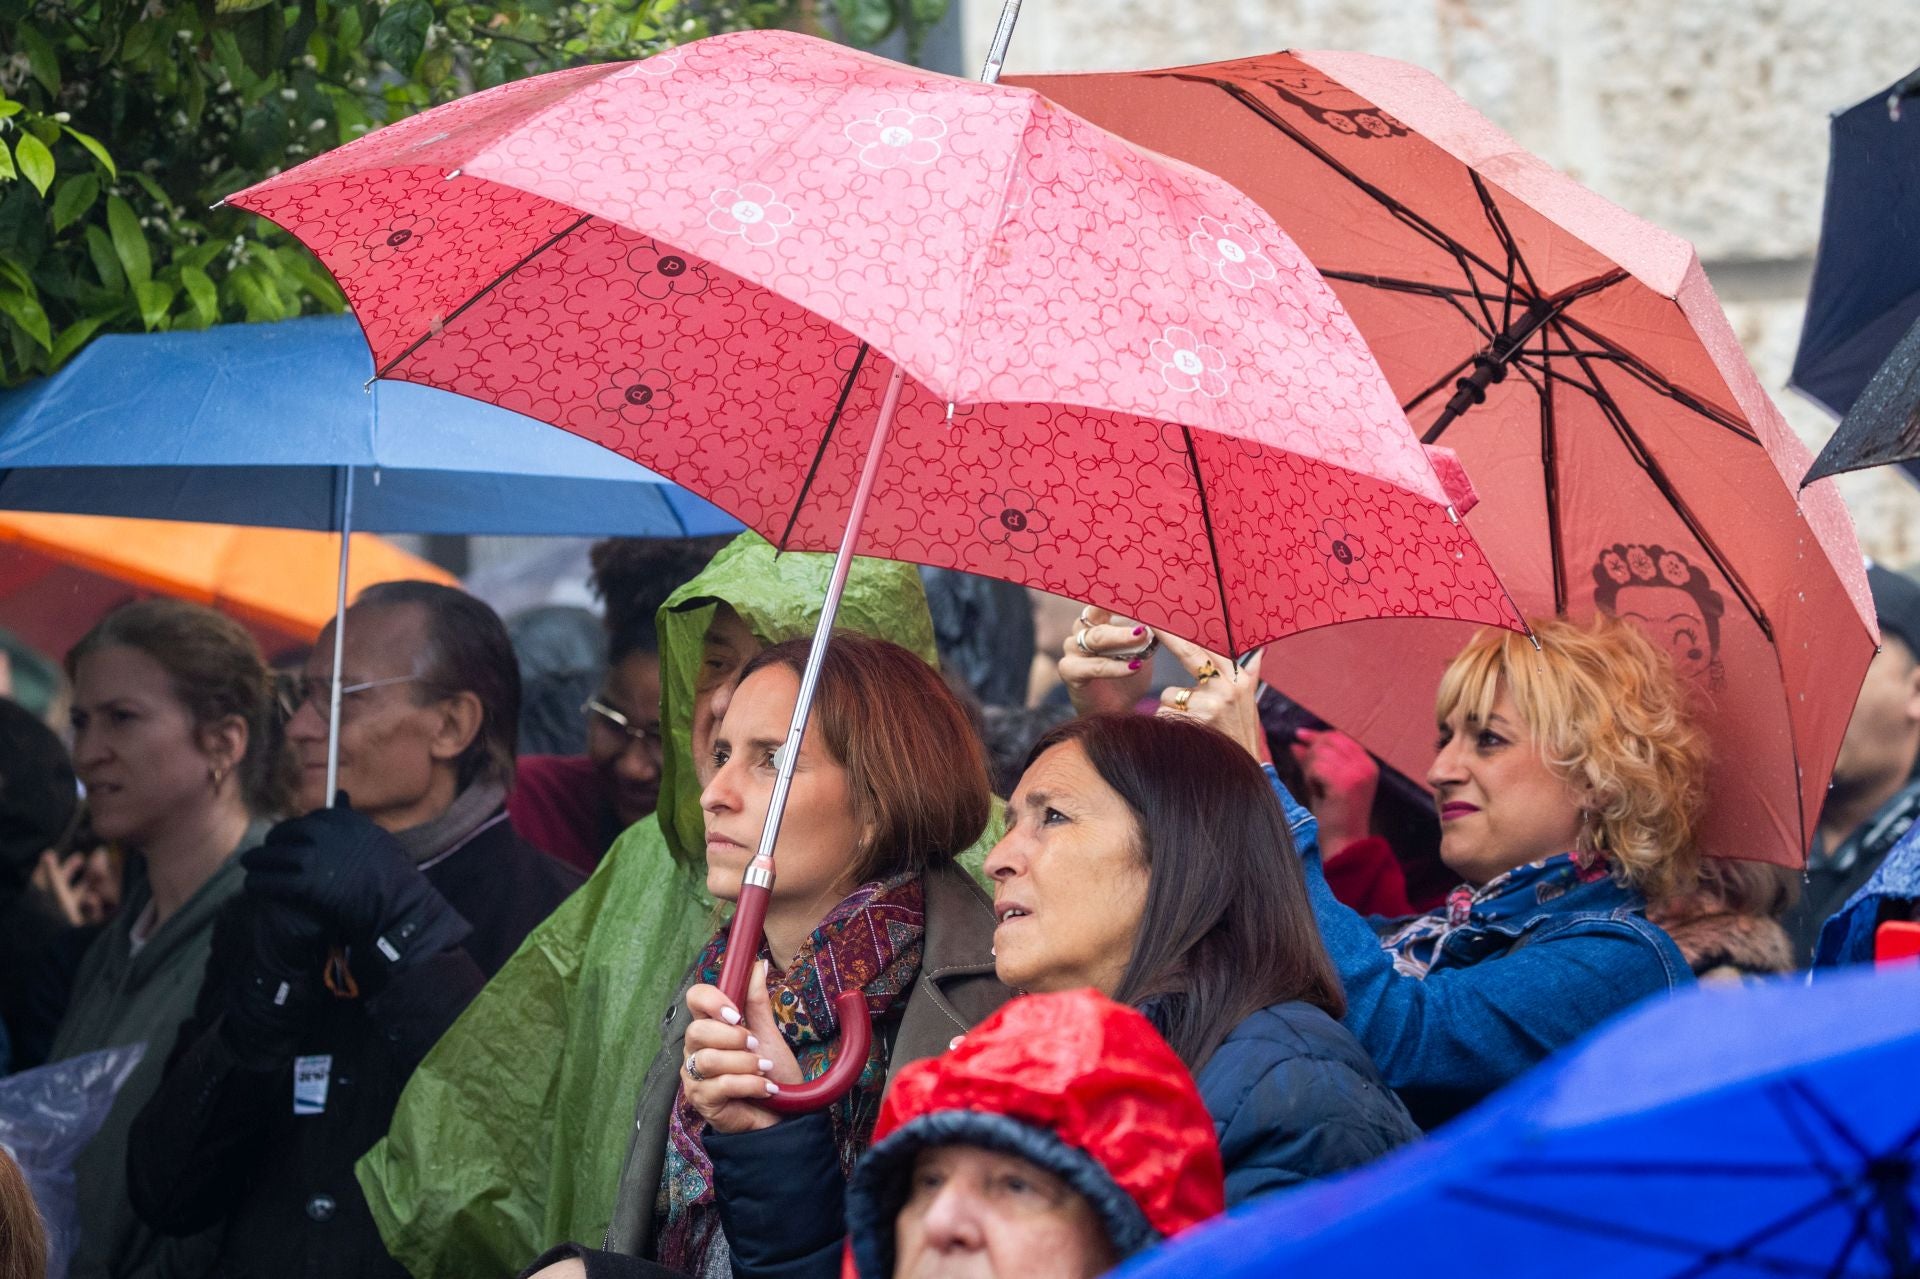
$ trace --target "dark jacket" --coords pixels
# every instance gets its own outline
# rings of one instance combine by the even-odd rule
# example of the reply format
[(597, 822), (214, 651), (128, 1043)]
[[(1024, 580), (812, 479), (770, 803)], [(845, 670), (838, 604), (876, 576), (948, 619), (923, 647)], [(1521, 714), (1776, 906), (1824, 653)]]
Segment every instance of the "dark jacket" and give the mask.
[[(474, 927), (464, 944), (403, 970), (367, 999), (335, 1000), (314, 1020), (298, 1057), (267, 1071), (244, 1068), (219, 1032), (227, 985), (224, 964), (244, 961), (230, 946), (217, 945), (194, 1017), (182, 1030), (163, 1083), (135, 1124), (130, 1148), (129, 1191), (138, 1214), (162, 1233), (189, 1234), (226, 1222), (219, 1260), (209, 1274), (220, 1279), (294, 1279), (298, 1276), (406, 1276), (383, 1247), (353, 1173), (353, 1163), (385, 1133), (397, 1100), (415, 1066), (521, 940), (581, 878), (524, 843), (502, 819), (423, 870), (427, 879)], [(303, 1114), (295, 1114), (296, 1089), (305, 1099)], [(237, 927), (238, 915), (229, 915), (222, 927)]]
[(1230, 1208), (1261, 1194), (1332, 1175), (1365, 1164), (1422, 1134), (1352, 1034), (1317, 1006), (1297, 1001), (1264, 1008), (1242, 1021), (1197, 1072), (1195, 1080), (1215, 1124), (1226, 1174), (1226, 1201)]
[[(995, 978), (992, 954), (993, 917), (990, 900), (960, 867), (946, 864), (928, 872), (924, 880), (926, 928), (921, 970), (895, 1034), (889, 1065), (889, 1080), (905, 1063), (942, 1054), (954, 1039), (995, 1011), (1012, 993)], [(662, 1047), (648, 1074), (636, 1112), (636, 1124), (604, 1248), (638, 1258), (652, 1255), (654, 1209), (662, 1175), (668, 1122), (676, 1098), (685, 1032), (690, 1021), (683, 998), (686, 981), (666, 1018)], [(821, 1187), (820, 1212), (831, 1214), (837, 1230), (843, 1190), (836, 1154), (830, 1185)], [(720, 1182), (720, 1133), (705, 1136), (716, 1170), (716, 1187), (723, 1201), (721, 1222), (726, 1226), (725, 1185)], [(788, 1122), (746, 1137), (779, 1134), (797, 1120)], [(736, 1270), (744, 1260), (735, 1255)]]

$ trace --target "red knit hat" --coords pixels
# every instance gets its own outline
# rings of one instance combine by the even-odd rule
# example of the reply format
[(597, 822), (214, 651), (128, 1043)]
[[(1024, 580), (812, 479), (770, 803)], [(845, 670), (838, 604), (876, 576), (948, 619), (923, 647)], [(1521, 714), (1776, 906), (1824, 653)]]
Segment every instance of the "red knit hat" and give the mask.
[(922, 1148), (952, 1145), (978, 1146), (1018, 1155), (1058, 1175), (1094, 1206), (1122, 1258), (1224, 1211), (1223, 1170), (1212, 1120), (1182, 1062), (1142, 1015), (1089, 990), (1016, 999), (968, 1034), (951, 1053), (903, 1067), (886, 1095), (871, 1150), (856, 1169), (848, 1190), (849, 1272), (863, 1279), (890, 1279), (894, 1258), (894, 1219), (903, 1203), (913, 1159)]

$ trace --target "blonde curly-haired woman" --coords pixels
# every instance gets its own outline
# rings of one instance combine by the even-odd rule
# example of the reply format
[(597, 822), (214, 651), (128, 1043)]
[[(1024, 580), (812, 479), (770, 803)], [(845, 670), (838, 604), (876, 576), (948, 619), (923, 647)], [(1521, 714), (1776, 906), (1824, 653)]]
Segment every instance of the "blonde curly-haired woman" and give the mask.
[[(1275, 780), (1305, 864), (1316, 920), (1347, 991), (1346, 1022), (1421, 1125), (1432, 1128), (1638, 1000), (1693, 982), (1691, 967), (1667, 934), (1647, 920), (1647, 906), (1689, 893), (1698, 875), (1695, 829), (1703, 799), (1706, 750), (1669, 660), (1630, 624), (1603, 619), (1586, 625), (1556, 619), (1533, 624), (1535, 638), (1493, 629), (1476, 635), (1443, 674), (1437, 698), (1437, 754), (1428, 775), (1441, 823), (1441, 858), (1463, 882), (1434, 912), (1400, 919), (1365, 918), (1336, 900), (1322, 875), (1314, 820)], [(1260, 753), (1250, 682), (1214, 679), (1167, 705), (1207, 719)], [(1089, 682), (1107, 675), (1096, 658), (1062, 673)]]

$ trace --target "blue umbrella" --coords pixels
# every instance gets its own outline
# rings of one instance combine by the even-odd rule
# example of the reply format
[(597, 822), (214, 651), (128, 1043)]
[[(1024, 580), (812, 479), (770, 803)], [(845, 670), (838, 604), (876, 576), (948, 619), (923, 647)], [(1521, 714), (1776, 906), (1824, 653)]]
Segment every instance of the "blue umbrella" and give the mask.
[[(357, 321), (345, 315), (156, 335), (107, 336), (92, 342), (57, 374), (0, 398), (0, 508), (330, 530), (342, 533), (335, 616), (345, 613), (350, 531), (548, 535), (691, 536), (739, 531), (739, 521), (637, 464), (545, 423), (436, 389), (374, 379), (370, 353)], [(335, 790), (343, 627), (335, 627), (327, 793)]]
[[(0, 509), (113, 515), (340, 531), (343, 525), (372, 532), (630, 536), (692, 536), (739, 531), (740, 522), (640, 465), (545, 423), (433, 388), (372, 379), (371, 356), (355, 319), (341, 315), (168, 334), (107, 336), (94, 341), (57, 374), (0, 397)], [(350, 511), (342, 500), (349, 484), (355, 496)]]
[(1419, 1275), (1420, 1279), (1631, 1276), (1636, 1279), (1806, 1276), (1810, 1279), (1913, 1279), (1920, 1271), (1915, 1252), (1915, 1163), (1920, 1154), (1920, 965), (1851, 971), (1808, 987), (1796, 978), (1750, 987), (1704, 987), (1638, 1010), (1548, 1063), (1427, 1141), (1347, 1178), (1260, 1201), (1138, 1260), (1121, 1272), (1126, 1278)]
[(1901, 337), (1920, 316), (1920, 228), (1920, 70), (1890, 88), (1834, 116), (1822, 226), (1810, 296), (1790, 385), (1837, 416), (1844, 416)]

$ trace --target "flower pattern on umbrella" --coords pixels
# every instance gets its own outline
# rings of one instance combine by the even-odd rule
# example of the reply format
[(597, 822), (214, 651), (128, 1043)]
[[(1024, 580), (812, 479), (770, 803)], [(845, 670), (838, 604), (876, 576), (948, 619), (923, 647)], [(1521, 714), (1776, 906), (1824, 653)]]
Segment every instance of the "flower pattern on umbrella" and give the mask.
[(979, 523), (980, 534), (989, 544), (1008, 546), (1025, 554), (1031, 554), (1039, 549), (1041, 537), (1048, 530), (1049, 522), (1032, 497), (1016, 488), (984, 496), (979, 505), (986, 513)]
[(1225, 394), (1227, 387), (1225, 376), (1226, 360), (1220, 349), (1201, 341), (1189, 328), (1173, 327), (1151, 345), (1151, 355), (1158, 363), (1167, 385), (1174, 390), (1186, 392), (1197, 391), (1206, 396), (1216, 398)]
[(641, 425), (669, 412), (676, 401), (667, 375), (657, 367), (643, 370), (629, 370), (619, 375), (612, 385), (601, 391), (596, 401), (603, 411), (615, 414), (630, 424)]
[(379, 264), (397, 255), (413, 252), (423, 242), (423, 238), (432, 232), (436, 224), (434, 218), (418, 215), (404, 215), (394, 219), (383, 228), (361, 241), (367, 260)]
[(1325, 559), (1329, 576), (1338, 583), (1365, 586), (1372, 582), (1372, 573), (1367, 561), (1367, 553), (1364, 542), (1342, 523), (1332, 519), (1324, 519), (1315, 535), (1316, 547)]
[(750, 244), (763, 247), (776, 241), (784, 229), (792, 225), (795, 219), (793, 208), (779, 200), (772, 188), (756, 183), (747, 183), (736, 187), (727, 187), (714, 192), (710, 198), (713, 208), (706, 217), (707, 225), (725, 235), (738, 236)]
[[(1038, 97), (958, 82), (782, 31), (718, 37), (682, 47), (678, 72), (662, 78), (632, 65), (578, 68), (483, 93), (408, 119), (232, 198), (296, 232), (338, 277), (376, 353), (398, 376), (504, 405), (616, 450), (691, 488), (790, 550), (830, 550), (840, 542), (885, 387), (896, 364), (908, 373), (860, 538), (865, 553), (978, 572), (1103, 605), (1218, 649), (1246, 648), (1295, 631), (1397, 612), (1512, 625), (1518, 620), (1471, 533), (1447, 520), (1444, 492), (1353, 322), (1283, 230), (1228, 183), (1129, 146)], [(904, 104), (942, 122), (938, 161), (874, 169), (846, 128)], [(1204, 220), (1245, 231), (1274, 275), (1251, 290), (1194, 261), (1190, 239)], [(405, 216), (435, 219), (434, 250), (372, 264), (355, 246)], [(1366, 551), (1358, 571), (1332, 581), (1313, 533), (1332, 518)], [(708, 286), (693, 294), (657, 278), (662, 255), (681, 255)], [(411, 154), (405, 146), (445, 131), (453, 136)]]
[(925, 165), (934, 163), (942, 153), (941, 141), (947, 134), (946, 122), (939, 117), (899, 107), (880, 110), (873, 118), (854, 121), (845, 126), (844, 136), (857, 146), (860, 163), (870, 168), (889, 169), (908, 164)]
[(649, 240), (626, 255), (627, 266), (636, 274), (638, 293), (655, 301), (663, 301), (677, 294), (695, 295), (706, 291), (712, 278), (705, 264)]
[(1190, 248), (1217, 272), (1220, 278), (1236, 289), (1249, 290), (1256, 282), (1272, 280), (1276, 275), (1276, 268), (1247, 229), (1202, 215), (1188, 241)]

